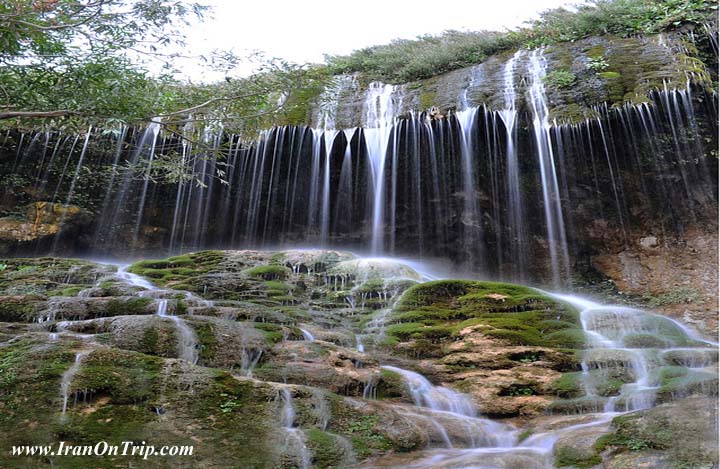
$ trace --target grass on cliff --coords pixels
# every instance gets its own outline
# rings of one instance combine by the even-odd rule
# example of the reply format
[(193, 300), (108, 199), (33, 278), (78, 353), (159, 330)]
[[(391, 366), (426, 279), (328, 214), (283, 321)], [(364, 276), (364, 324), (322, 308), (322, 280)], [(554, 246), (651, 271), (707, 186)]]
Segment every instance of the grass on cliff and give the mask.
[(364, 48), (345, 56), (326, 56), (329, 67), (333, 73), (362, 73), (366, 78), (394, 83), (402, 83), (431, 77), (446, 72), (482, 62), (488, 57), (499, 52), (520, 47), (534, 48), (555, 43), (575, 41), (587, 37), (611, 34), (626, 37), (641, 34), (652, 34), (675, 28), (687, 23), (701, 24), (712, 21), (718, 3), (706, 0), (597, 0), (588, 4), (578, 6), (576, 11), (560, 8), (548, 10), (525, 28), (502, 33), (485, 31), (473, 32), (447, 31), (438, 36), (426, 35), (412, 40), (398, 39), (388, 44)]
[(540, 346), (573, 349), (583, 348), (585, 341), (576, 311), (524, 286), (497, 282), (487, 282), (460, 280), (443, 280), (416, 285), (407, 290), (397, 305), (390, 319), (386, 332), (392, 342), (407, 342), (411, 341), (429, 343), (436, 346), (458, 339), (462, 330), (471, 327), (482, 332), (485, 336), (503, 341), (511, 345)]

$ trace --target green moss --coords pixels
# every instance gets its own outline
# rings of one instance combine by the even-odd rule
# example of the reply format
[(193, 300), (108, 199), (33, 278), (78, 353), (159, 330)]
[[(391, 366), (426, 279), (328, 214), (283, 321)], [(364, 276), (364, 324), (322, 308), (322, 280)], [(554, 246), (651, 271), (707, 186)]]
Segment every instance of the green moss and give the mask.
[(606, 51), (605, 46), (601, 44), (597, 44), (597, 45), (591, 47), (586, 51), (586, 55), (590, 58), (595, 58), (604, 57)]
[(249, 276), (263, 279), (267, 281), (279, 280), (287, 278), (291, 270), (284, 266), (275, 264), (269, 264), (271, 265), (258, 266), (245, 270), (244, 273)]
[[(286, 334), (286, 329), (279, 325), (271, 323), (253, 323), (253, 326), (257, 329), (263, 332), (266, 340), (269, 344), (275, 344), (285, 340)], [(296, 328), (291, 328), (291, 334), (288, 338), (295, 340), (299, 339), (303, 337), (302, 332)]]
[(671, 290), (655, 296), (648, 296), (644, 298), (651, 307), (658, 307), (677, 304), (690, 303), (696, 302), (702, 300), (702, 295), (692, 288), (686, 287)]
[(105, 315), (109, 316), (132, 315), (145, 314), (147, 311), (147, 306), (154, 301), (150, 298), (144, 297), (132, 297), (134, 298), (122, 299), (116, 299), (114, 298), (108, 301), (105, 310)]
[(386, 451), (392, 447), (392, 442), (385, 436), (375, 430), (379, 417), (375, 415), (357, 415), (350, 420), (341, 422), (342, 428), (342, 432), (348, 435), (353, 446), (357, 454), (362, 457), (366, 457), (379, 450)]
[(380, 369), (380, 379), (377, 385), (377, 395), (379, 399), (400, 397), (405, 395), (405, 381), (399, 374), (393, 371), (385, 369)]
[(513, 345), (544, 346), (568, 349), (582, 348), (586, 340), (578, 322), (577, 312), (527, 287), (505, 283), (451, 280), (418, 284), (408, 289), (398, 303), (389, 321), (386, 333), (391, 342), (426, 341), (432, 346), (417, 356), (426, 356), (425, 351), (433, 353), (432, 343), (438, 346), (446, 342), (458, 339), (461, 330), (471, 327), (490, 337), (505, 341)]
[(110, 349), (97, 349), (86, 356), (72, 384), (71, 391), (76, 392), (81, 390), (98, 394), (106, 394), (110, 396), (113, 404), (134, 404), (148, 400), (154, 396), (155, 381), (161, 368), (161, 359), (140, 353)]
[(276, 407), (273, 399), (276, 393), (273, 389), (250, 380), (238, 380), (228, 373), (217, 371), (212, 380), (193, 389), (193, 405), (189, 410), (189, 417), (194, 424), (209, 430), (203, 430), (201, 437), (205, 444), (203, 449), (209, 453), (222, 452), (223, 456), (220, 461), (216, 460), (218, 467), (234, 467), (239, 460), (243, 462), (244, 467), (273, 467), (272, 460), (278, 449), (272, 447), (273, 437), (276, 430)]
[(187, 314), (188, 308), (187, 304), (184, 300), (179, 299), (177, 300), (176, 301), (175, 310), (175, 314), (178, 315), (183, 315)]
[(312, 428), (305, 432), (307, 439), (307, 445), (310, 449), (313, 455), (312, 460), (313, 467), (322, 468), (331, 468), (340, 467), (346, 455), (344, 450), (336, 441), (337, 436), (331, 434), (316, 428)]
[(593, 448), (599, 453), (612, 446), (615, 451), (662, 451), (667, 461), (668, 467), (688, 469), (713, 466), (717, 459), (717, 432), (711, 422), (715, 420), (712, 409), (717, 405), (716, 400), (711, 398), (694, 397), (642, 411), (615, 417), (611, 425), (613, 432), (598, 439)]
[(419, 105), (420, 109), (428, 109), (435, 105), (436, 98), (436, 94), (428, 91), (423, 91), (419, 96)]
[(220, 345), (211, 322), (193, 321), (189, 323), (197, 336), (199, 348), (199, 358), (198, 362), (201, 364), (211, 362), (215, 357), (217, 349)]
[(582, 374), (578, 372), (571, 373), (566, 373), (552, 383), (553, 393), (558, 397), (563, 398), (574, 398), (582, 396), (584, 393), (581, 381), (580, 382)]
[(33, 318), (36, 307), (42, 301), (42, 297), (32, 296), (16, 296), (12, 297), (0, 297), (0, 321), (5, 322), (27, 322)]
[(589, 468), (602, 463), (602, 460), (598, 454), (589, 454), (572, 447), (561, 447), (555, 449), (554, 453), (555, 457), (555, 467)]
[(630, 348), (668, 348), (673, 346), (673, 342), (657, 335), (648, 333), (639, 333), (635, 334), (628, 334), (623, 339), (624, 346)]
[(608, 80), (612, 80), (621, 78), (621, 74), (619, 72), (611, 71), (604, 71), (606, 72), (601, 72), (597, 73), (598, 76), (604, 79)]
[[(224, 258), (224, 254), (220, 251), (201, 251), (179, 256), (175, 256), (159, 260), (146, 260), (137, 262), (129, 267), (127, 271), (149, 278), (155, 283), (161, 286), (176, 288), (180, 285), (186, 286), (190, 284), (193, 278), (212, 272)], [(195, 291), (191, 284), (189, 291)]]

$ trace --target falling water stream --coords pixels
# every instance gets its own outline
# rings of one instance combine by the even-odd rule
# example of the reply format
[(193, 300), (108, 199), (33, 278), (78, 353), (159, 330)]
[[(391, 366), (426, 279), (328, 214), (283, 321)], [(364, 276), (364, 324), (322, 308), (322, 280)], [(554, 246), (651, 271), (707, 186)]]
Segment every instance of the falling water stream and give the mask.
[[(177, 333), (177, 338), (178, 358), (179, 358), (195, 365), (199, 358), (198, 349), (197, 345), (198, 341), (195, 333), (182, 318), (172, 315), (167, 315), (168, 299), (155, 299), (156, 307), (156, 313), (159, 317), (169, 319), (173, 321), (175, 325)], [(129, 265), (124, 265), (119, 268), (116, 274), (118, 278), (132, 286), (143, 288), (147, 292), (140, 292), (141, 297), (145, 295), (150, 296), (162, 291), (152, 284), (140, 276), (127, 271)]]

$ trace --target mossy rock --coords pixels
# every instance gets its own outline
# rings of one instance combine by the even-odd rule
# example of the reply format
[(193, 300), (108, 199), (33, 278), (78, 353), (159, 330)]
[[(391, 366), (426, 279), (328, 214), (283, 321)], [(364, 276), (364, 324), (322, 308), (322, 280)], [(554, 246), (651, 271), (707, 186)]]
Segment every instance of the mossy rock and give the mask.
[(553, 393), (558, 397), (563, 398), (576, 398), (585, 394), (582, 386), (581, 379), (582, 374), (577, 372), (572, 373), (566, 373), (552, 383)]
[[(613, 433), (602, 437), (595, 443), (595, 451), (602, 452), (609, 448), (614, 448), (616, 454), (624, 452), (637, 452), (641, 460), (644, 454), (660, 453), (667, 462), (667, 467), (686, 468), (695, 468), (714, 467), (717, 463), (718, 454), (717, 431), (713, 423), (717, 414), (717, 399), (697, 396), (685, 399), (653, 408), (616, 417), (612, 422)], [(610, 459), (609, 467), (616, 467)]]
[(166, 287), (178, 288), (178, 285), (185, 285), (195, 277), (207, 274), (213, 271), (224, 260), (225, 256), (223, 252), (219, 251), (202, 251), (193, 253), (156, 260), (145, 260), (134, 263), (128, 269), (129, 272), (149, 278), (154, 283)]
[(590, 453), (579, 450), (579, 449), (567, 446), (563, 446), (554, 449), (555, 463), (555, 467), (568, 467), (582, 469), (594, 467), (602, 463), (602, 458), (597, 454)]
[(0, 322), (29, 322), (34, 318), (34, 314), (37, 308), (43, 300), (43, 297), (33, 296), (0, 296)]
[(414, 341), (426, 341), (437, 346), (459, 339), (461, 331), (471, 329), (510, 345), (539, 346), (568, 349), (584, 348), (585, 338), (579, 323), (577, 312), (532, 289), (523, 286), (505, 283), (456, 280), (444, 280), (419, 284), (411, 287), (402, 296), (389, 319), (386, 333), (392, 343)]

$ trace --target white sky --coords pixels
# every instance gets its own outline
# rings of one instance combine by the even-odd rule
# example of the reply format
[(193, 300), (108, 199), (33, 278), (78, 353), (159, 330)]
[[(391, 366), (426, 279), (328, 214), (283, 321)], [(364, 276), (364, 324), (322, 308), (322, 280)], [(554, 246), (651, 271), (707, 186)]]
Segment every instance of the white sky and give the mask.
[[(423, 34), (438, 34), (447, 29), (466, 30), (501, 30), (514, 28), (546, 9), (579, 3), (571, 0), (422, 0), (404, 1), (382, 0), (363, 0), (350, 3), (328, 0), (199, 0), (213, 7), (214, 13), (202, 23), (186, 30), (188, 46), (184, 54), (195, 55), (207, 54), (214, 49), (232, 50), (242, 57), (253, 51), (264, 51), (268, 57), (278, 57), (299, 63), (323, 62), (323, 54), (347, 54), (354, 50), (369, 46), (387, 43), (394, 38), (410, 39)], [(191, 60), (181, 68), (192, 81), (220, 80), (223, 76), (212, 76)]]

